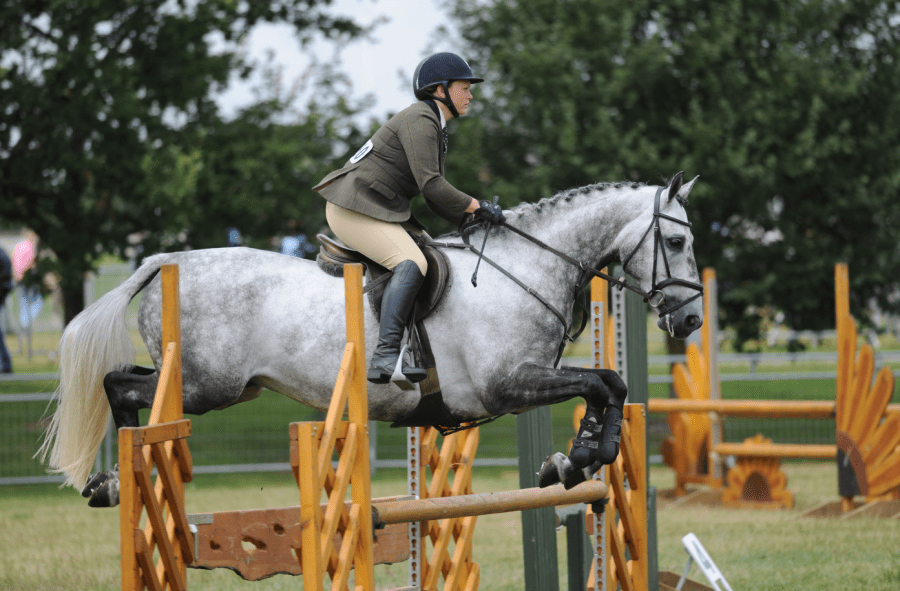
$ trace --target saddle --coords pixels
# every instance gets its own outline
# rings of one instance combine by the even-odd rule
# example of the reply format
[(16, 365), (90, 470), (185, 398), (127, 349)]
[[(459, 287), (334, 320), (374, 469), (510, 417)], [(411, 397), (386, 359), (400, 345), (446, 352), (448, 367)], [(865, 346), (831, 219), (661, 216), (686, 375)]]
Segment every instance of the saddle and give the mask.
[[(460, 427), (461, 423), (455, 419), (443, 400), (435, 362), (428, 336), (422, 321), (430, 315), (439, 304), (451, 285), (450, 263), (445, 254), (429, 244), (425, 238), (410, 234), (423, 253), (428, 264), (428, 270), (417, 296), (413, 316), (408, 329), (410, 349), (418, 366), (426, 369), (427, 377), (419, 385), (421, 396), (418, 406), (412, 412), (391, 424), (391, 428), (427, 426), (435, 427), (441, 432), (452, 432)], [(380, 319), (381, 303), (385, 287), (394, 272), (373, 261), (358, 251), (338, 240), (319, 233), (317, 237), (321, 245), (316, 261), (322, 270), (335, 277), (343, 277), (343, 264), (362, 263), (366, 280), (364, 288), (376, 319)]]
[[(364, 277), (368, 277), (363, 292), (368, 294), (376, 318), (380, 319), (381, 300), (387, 283), (392, 275), (392, 271), (373, 261), (358, 251), (336, 239), (331, 238), (323, 234), (318, 234), (317, 238), (321, 245), (316, 261), (322, 270), (335, 277), (343, 277), (343, 264), (360, 263), (364, 266)], [(417, 323), (429, 316), (440, 302), (450, 287), (450, 264), (445, 254), (431, 245), (423, 238), (410, 234), (423, 253), (428, 264), (428, 270), (416, 298), (415, 319)]]

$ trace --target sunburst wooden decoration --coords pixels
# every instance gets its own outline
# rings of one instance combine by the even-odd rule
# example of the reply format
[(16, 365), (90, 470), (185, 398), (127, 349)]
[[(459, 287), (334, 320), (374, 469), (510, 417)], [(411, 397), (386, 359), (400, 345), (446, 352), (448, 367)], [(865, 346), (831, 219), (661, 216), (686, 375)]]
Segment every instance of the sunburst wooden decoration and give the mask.
[[(707, 444), (712, 426), (712, 421), (707, 413), (695, 413), (682, 412), (666, 414), (672, 436), (665, 439), (661, 450), (665, 462), (673, 468), (676, 474), (676, 496), (683, 496), (686, 492), (684, 484), (688, 482), (698, 482), (707, 483)], [(686, 351), (687, 364), (676, 364), (672, 370), (674, 391), (679, 399), (709, 400), (710, 396), (709, 369), (705, 358), (696, 344), (690, 344)]]
[(839, 491), (846, 508), (853, 508), (853, 496), (864, 495), (867, 501), (900, 498), (900, 412), (887, 410), (894, 389), (894, 378), (891, 370), (883, 366), (873, 381), (874, 365), (874, 354), (870, 345), (862, 345), (857, 356), (857, 326), (852, 317), (846, 315), (838, 318), (838, 371), (836, 391), (836, 433)]
[[(725, 487), (722, 491), (722, 505), (733, 507), (776, 508), (794, 508), (794, 494), (787, 490), (787, 477), (780, 467), (780, 459), (773, 457), (742, 456), (738, 458), (735, 466), (728, 471)], [(744, 440), (744, 444), (761, 445), (770, 445), (772, 440), (758, 434)]]

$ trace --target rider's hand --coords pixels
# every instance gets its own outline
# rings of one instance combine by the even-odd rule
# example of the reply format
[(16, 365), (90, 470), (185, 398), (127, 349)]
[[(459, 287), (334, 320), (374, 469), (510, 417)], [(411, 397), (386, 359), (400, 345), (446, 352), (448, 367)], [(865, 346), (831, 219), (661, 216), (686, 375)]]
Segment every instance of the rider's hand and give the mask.
[(504, 221), (505, 217), (503, 214), (502, 209), (499, 205), (486, 200), (483, 200), (478, 202), (480, 207), (473, 212), (475, 219), (486, 221), (493, 224), (496, 224)]

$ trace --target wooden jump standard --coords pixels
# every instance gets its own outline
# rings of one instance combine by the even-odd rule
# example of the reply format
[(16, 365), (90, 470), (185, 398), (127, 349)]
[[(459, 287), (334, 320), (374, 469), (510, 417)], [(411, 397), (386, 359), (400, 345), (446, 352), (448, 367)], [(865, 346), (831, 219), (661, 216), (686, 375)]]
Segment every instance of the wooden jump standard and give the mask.
[[(185, 515), (183, 483), (191, 481), (192, 465), (185, 439), (190, 435), (190, 422), (182, 417), (180, 339), (177, 266), (162, 267), (164, 364), (148, 427), (120, 429), (122, 590), (184, 590), (187, 586), (185, 568), (230, 568), (251, 581), (281, 572), (304, 573), (304, 590), (322, 590), (325, 572), (332, 578), (331, 589), (348, 589), (350, 569), (355, 571), (354, 590), (374, 590), (373, 564), (410, 558), (410, 535), (404, 536), (404, 524), (432, 539), (434, 552), (406, 590), (437, 590), (439, 575), (444, 575), (444, 590), (476, 591), (479, 583), (479, 566), (471, 561), (471, 542), (476, 516), (586, 501), (596, 507), (613, 490), (613, 510), (606, 510), (602, 521), (589, 516), (586, 524), (593, 537), (602, 530), (612, 532), (611, 563), (605, 570), (595, 563), (596, 573), (627, 590), (647, 590), (646, 490), (643, 481), (643, 449), (644, 417), (641, 405), (626, 405), (621, 456), (610, 469), (611, 491), (602, 481), (587, 482), (566, 492), (562, 486), (482, 494), (463, 494), (471, 491), (471, 465), (477, 442), (477, 429), (447, 437), (439, 454), (433, 446), (434, 434), (420, 433), (422, 456), (411, 472), (431, 467), (434, 479), (421, 496), (372, 499), (369, 472), (361, 266), (345, 266), (348, 341), (326, 421), (291, 424), (291, 461), (300, 492), (300, 507)], [(451, 487), (445, 479), (451, 468), (436, 457), (454, 462), (456, 473)], [(447, 553), (452, 538), (456, 543), (452, 556)], [(155, 482), (151, 479), (154, 464), (159, 474)], [(348, 421), (340, 420), (349, 404)], [(328, 502), (319, 504), (324, 490)], [(349, 486), (351, 501), (345, 501)]]
[[(184, 484), (192, 480), (192, 461), (185, 438), (191, 435), (191, 421), (183, 418), (179, 295), (177, 266), (168, 265), (161, 268), (163, 291), (162, 346), (163, 364), (147, 427), (119, 429), (120, 513), (122, 591), (147, 589), (162, 591), (169, 589), (181, 591), (186, 588), (185, 565), (193, 561), (195, 548), (184, 506)], [(154, 483), (152, 474), (154, 465), (159, 473)], [(146, 509), (146, 525), (141, 528), (141, 520)], [(156, 550), (160, 556), (157, 564), (153, 558)]]
[[(779, 458), (833, 459), (837, 464), (841, 511), (846, 513), (856, 508), (855, 496), (863, 495), (868, 502), (900, 499), (900, 405), (888, 404), (894, 389), (894, 379), (890, 368), (884, 367), (875, 376), (873, 351), (869, 345), (862, 345), (857, 356), (857, 332), (855, 322), (849, 312), (849, 282), (847, 266), (839, 263), (835, 268), (836, 318), (838, 332), (838, 365), (835, 401), (784, 401), (720, 400), (712, 343), (717, 342), (710, 313), (706, 310), (702, 352), (694, 345), (688, 346), (687, 365), (680, 364), (673, 368), (674, 386), (679, 399), (650, 399), (648, 411), (667, 413), (673, 435), (663, 444), (663, 456), (676, 472), (676, 495), (685, 495), (684, 483), (703, 483), (719, 489), (723, 486), (717, 470), (722, 457), (735, 456), (738, 464), (729, 471), (727, 487), (722, 490), (722, 503), (760, 505), (752, 498), (755, 494), (774, 506), (793, 507), (793, 495), (784, 489), (787, 480), (780, 468)], [(780, 418), (836, 419), (836, 445), (775, 444), (760, 435), (739, 443), (721, 443), (721, 416)], [(715, 298), (715, 272), (706, 268), (703, 277), (709, 301)], [(709, 453), (708, 472), (701, 474), (700, 461), (703, 453)], [(830, 503), (811, 514), (833, 514), (835, 504)]]

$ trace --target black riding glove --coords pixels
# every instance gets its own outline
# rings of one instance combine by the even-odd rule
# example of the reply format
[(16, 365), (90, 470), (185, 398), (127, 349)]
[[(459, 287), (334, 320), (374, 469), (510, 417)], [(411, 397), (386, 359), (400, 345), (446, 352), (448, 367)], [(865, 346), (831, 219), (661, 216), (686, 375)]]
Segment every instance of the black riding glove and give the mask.
[(506, 220), (503, 214), (502, 209), (498, 204), (485, 200), (479, 201), (480, 207), (474, 211), (475, 220), (486, 221), (492, 224), (497, 224)]

